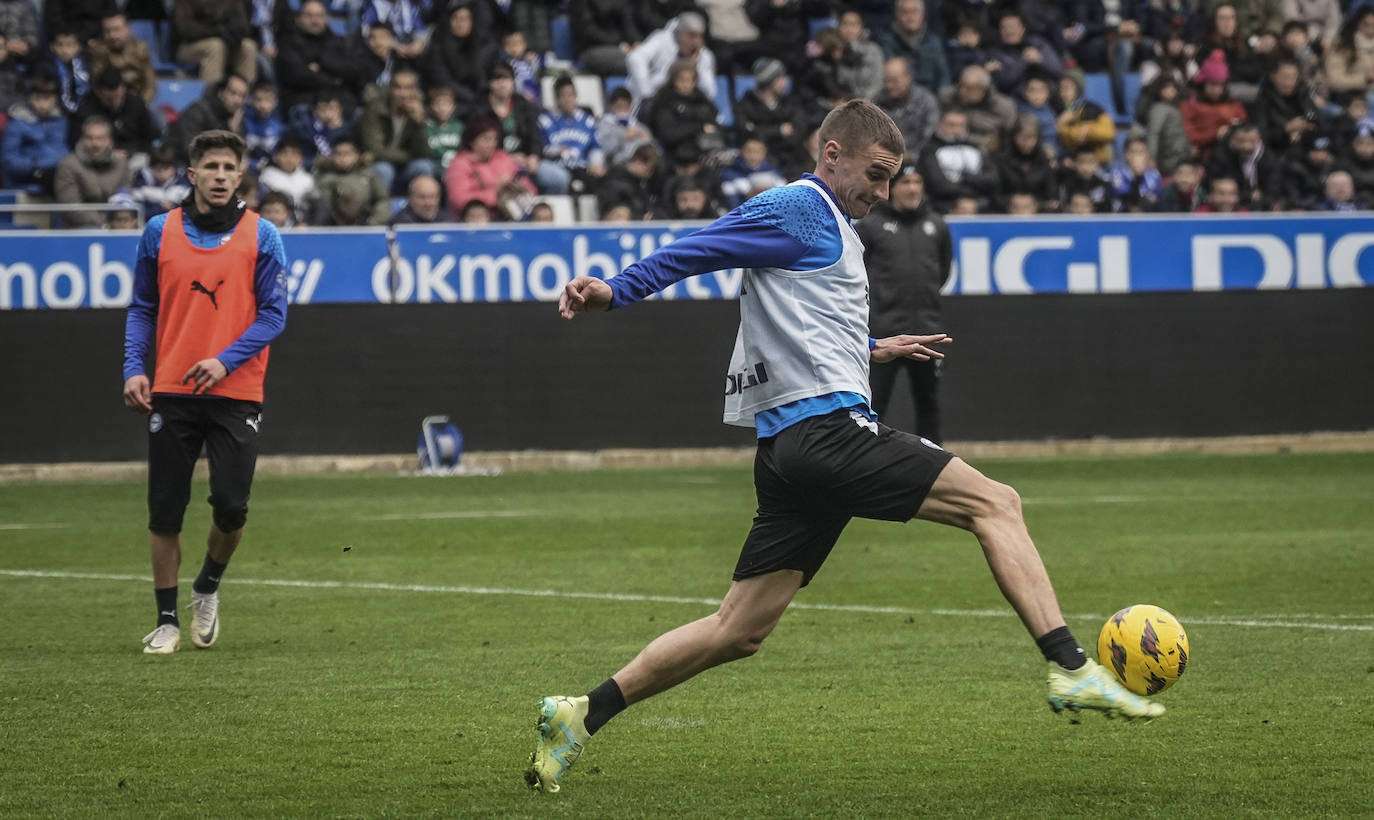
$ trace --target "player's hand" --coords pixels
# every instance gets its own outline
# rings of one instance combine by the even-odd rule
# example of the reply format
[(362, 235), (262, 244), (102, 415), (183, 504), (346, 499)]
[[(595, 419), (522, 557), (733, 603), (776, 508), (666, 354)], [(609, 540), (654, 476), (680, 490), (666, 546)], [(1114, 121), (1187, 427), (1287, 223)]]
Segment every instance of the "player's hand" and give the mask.
[(207, 391), (227, 375), (227, 369), (218, 359), (212, 357), (197, 362), (188, 370), (182, 380), (182, 385), (190, 383), (193, 387), (193, 394), (203, 393)]
[(878, 363), (888, 362), (898, 358), (907, 358), (920, 361), (944, 358), (944, 354), (933, 347), (952, 343), (954, 339), (947, 334), (941, 333), (929, 335), (911, 335), (905, 334), (876, 340), (876, 345), (871, 352), (871, 358)]
[(573, 319), (577, 313), (609, 310), (613, 294), (610, 286), (601, 279), (587, 276), (578, 276), (566, 285), (559, 301), (559, 313), (566, 319)]
[(123, 399), (126, 407), (133, 411), (147, 414), (152, 411), (150, 382), (146, 375), (140, 374), (127, 379), (123, 388)]

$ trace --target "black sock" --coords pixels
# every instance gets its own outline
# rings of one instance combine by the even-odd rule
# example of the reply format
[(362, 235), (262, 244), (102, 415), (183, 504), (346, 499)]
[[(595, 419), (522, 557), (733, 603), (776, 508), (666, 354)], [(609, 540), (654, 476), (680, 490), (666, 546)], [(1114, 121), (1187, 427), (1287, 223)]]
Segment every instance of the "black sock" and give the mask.
[(584, 723), (589, 735), (595, 734), (604, 724), (627, 707), (623, 693), (613, 678), (610, 678), (588, 693), (589, 709)]
[(207, 553), (202, 569), (193, 584), (193, 591), (202, 594), (208, 594), (216, 592), (227, 563), (221, 563), (216, 561)]
[(1080, 668), (1086, 663), (1087, 658), (1083, 650), (1076, 641), (1067, 626), (1062, 626), (1040, 637), (1036, 641), (1044, 656), (1048, 660), (1058, 664), (1066, 669), (1073, 670)]
[(157, 626), (168, 624), (179, 626), (177, 614), (177, 596), (178, 590), (177, 585), (165, 588), (154, 588), (158, 614)]

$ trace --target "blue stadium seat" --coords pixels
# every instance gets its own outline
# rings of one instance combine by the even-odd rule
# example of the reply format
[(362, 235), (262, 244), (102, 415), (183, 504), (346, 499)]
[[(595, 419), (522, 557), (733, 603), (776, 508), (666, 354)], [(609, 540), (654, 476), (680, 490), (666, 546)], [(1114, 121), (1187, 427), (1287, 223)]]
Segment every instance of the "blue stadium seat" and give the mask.
[(329, 27), (332, 33), (342, 38), (348, 38), (351, 32), (348, 20), (340, 17), (329, 17)]
[(556, 56), (560, 59), (570, 61), (576, 61), (576, 52), (574, 46), (569, 19), (567, 15), (558, 15), (551, 18), (550, 25), (553, 50)]
[(830, 17), (823, 17), (811, 18), (809, 21), (809, 34), (810, 38), (814, 39), (818, 32), (826, 27), (837, 26), (838, 22), (836, 18), (832, 16)]
[(604, 78), (604, 89), (605, 99), (609, 100), (611, 93), (617, 88), (623, 87), (627, 85), (628, 79), (626, 76), (616, 75), (611, 75)]
[(205, 83), (197, 79), (160, 79), (157, 84), (157, 91), (153, 103), (154, 109), (166, 104), (179, 112), (204, 95)]
[(735, 100), (739, 100), (743, 98), (748, 91), (753, 90), (756, 86), (756, 80), (752, 74), (740, 74), (733, 77), (734, 87), (734, 96)]
[(1142, 90), (1140, 75), (1136, 73), (1129, 73), (1124, 76), (1124, 100), (1125, 110), (1119, 112), (1118, 123), (1129, 123), (1134, 121), (1135, 109)]
[(733, 127), (734, 121), (733, 104), (730, 97), (729, 80), (728, 76), (722, 74), (716, 76), (716, 89), (713, 101), (719, 110), (717, 122), (723, 127), (728, 128)]
[(1091, 73), (1084, 75), (1085, 85), (1084, 90), (1084, 96), (1086, 100), (1096, 103), (1108, 112), (1114, 112), (1115, 108), (1112, 101), (1111, 82), (1109, 74), (1105, 73)]

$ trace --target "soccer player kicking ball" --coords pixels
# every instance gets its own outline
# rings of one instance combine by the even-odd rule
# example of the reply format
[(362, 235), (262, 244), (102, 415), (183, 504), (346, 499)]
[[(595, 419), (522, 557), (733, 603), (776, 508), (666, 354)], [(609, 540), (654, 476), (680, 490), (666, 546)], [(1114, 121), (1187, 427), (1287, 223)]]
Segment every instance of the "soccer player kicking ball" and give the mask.
[[(180, 648), (176, 598), (181, 552), (180, 533), (196, 461), (203, 445), (208, 453), (213, 522), (207, 541), (207, 555), (192, 590), (193, 644), (201, 649), (211, 646), (220, 634), (218, 583), (242, 536), (255, 466), (269, 343), (282, 331), (286, 320), (285, 255), (278, 229), (236, 197), (247, 151), (243, 139), (228, 131), (208, 131), (195, 136), (189, 147), (192, 194), (178, 207), (149, 221), (138, 246), (134, 290), (126, 321), (123, 403), (130, 409), (148, 415), (149, 445), (148, 508), (157, 626), (143, 640), (145, 654), (171, 654)], [(146, 360), (155, 343), (155, 370), (151, 383), (146, 373)]]
[(608, 281), (579, 276), (568, 284), (558, 306), (564, 318), (626, 306), (691, 275), (742, 266), (741, 323), (725, 386), (725, 422), (756, 427), (758, 443), (754, 469), (758, 509), (719, 611), (657, 637), (627, 665), (583, 697), (547, 696), (540, 705), (538, 742), (524, 777), (531, 788), (554, 792), (593, 734), (620, 711), (714, 666), (755, 654), (801, 587), (811, 581), (852, 516), (905, 522), (915, 517), (967, 529), (977, 537), (996, 581), (1048, 660), (1048, 701), (1055, 711), (1090, 709), (1131, 718), (1154, 718), (1165, 708), (1127, 691), (1104, 669), (1085, 655), (1067, 628), (1048, 575), (1023, 522), (1018, 494), (928, 441), (881, 425), (869, 407), (869, 361), (942, 358), (938, 348), (953, 341), (945, 334), (896, 336), (874, 340), (867, 336), (867, 282), (862, 246), (849, 220), (863, 217), (877, 200), (885, 199), (904, 152), (903, 136), (891, 119), (873, 103), (860, 99), (845, 103), (827, 115), (819, 131), (820, 154), (814, 175), (760, 194), (699, 232), (663, 247)]

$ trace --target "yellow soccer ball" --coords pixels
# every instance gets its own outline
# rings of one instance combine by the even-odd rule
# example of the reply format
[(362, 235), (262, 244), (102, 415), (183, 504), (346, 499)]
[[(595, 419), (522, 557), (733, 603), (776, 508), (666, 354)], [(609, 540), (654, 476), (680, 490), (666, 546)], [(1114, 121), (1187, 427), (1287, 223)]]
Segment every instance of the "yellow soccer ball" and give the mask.
[(1173, 615), (1158, 606), (1141, 604), (1126, 607), (1111, 616), (1100, 631), (1097, 649), (1099, 664), (1110, 669), (1128, 690), (1141, 695), (1155, 695), (1173, 685), (1185, 671), (1189, 657), (1189, 642), (1183, 627)]

